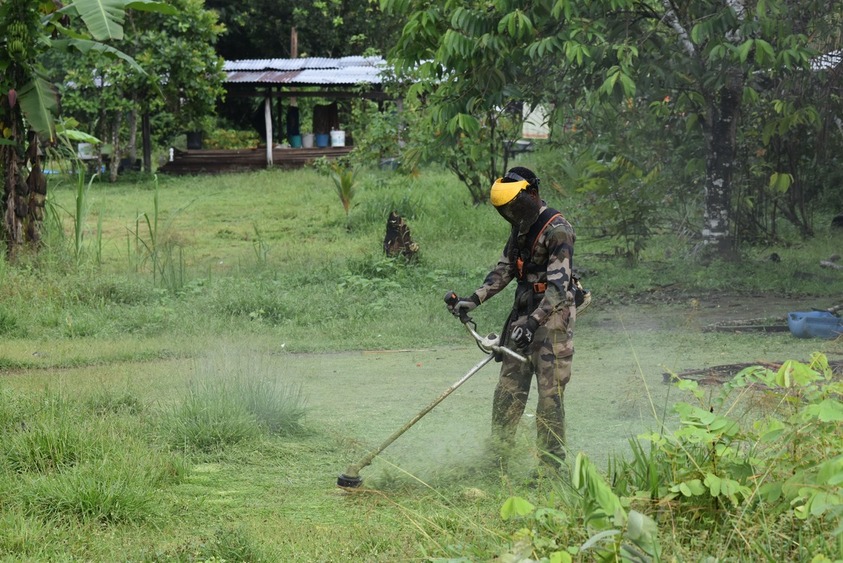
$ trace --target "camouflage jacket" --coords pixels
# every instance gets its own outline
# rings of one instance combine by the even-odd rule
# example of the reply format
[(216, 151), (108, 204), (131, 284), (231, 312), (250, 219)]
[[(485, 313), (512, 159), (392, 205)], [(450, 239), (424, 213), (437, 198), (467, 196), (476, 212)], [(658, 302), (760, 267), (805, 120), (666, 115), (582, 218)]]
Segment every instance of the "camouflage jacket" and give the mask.
[[(513, 229), (496, 266), (486, 277), (482, 286), (474, 292), (482, 303), (501, 291), (513, 280), (518, 278), (518, 269), (516, 264), (518, 256), (526, 257), (523, 278), (518, 280), (519, 289), (516, 293), (515, 309), (529, 313), (540, 325), (544, 325), (553, 313), (560, 310), (569, 310), (573, 303), (573, 293), (570, 287), (574, 252), (575, 232), (570, 223), (561, 214), (553, 218), (536, 240), (531, 254), (528, 247), (527, 233), (519, 233)], [(546, 284), (546, 292), (537, 294), (533, 289), (535, 284)], [(547, 209), (546, 203), (542, 202), (541, 213)], [(566, 314), (563, 322), (568, 322)]]

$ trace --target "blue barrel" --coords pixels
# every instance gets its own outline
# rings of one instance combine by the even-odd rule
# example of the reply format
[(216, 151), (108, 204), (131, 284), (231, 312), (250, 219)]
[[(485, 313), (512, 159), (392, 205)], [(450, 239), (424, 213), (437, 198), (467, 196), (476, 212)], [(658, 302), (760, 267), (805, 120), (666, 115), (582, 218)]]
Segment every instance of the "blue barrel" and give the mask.
[(792, 312), (788, 314), (788, 326), (792, 335), (798, 338), (816, 338), (833, 339), (843, 334), (843, 320), (831, 313), (826, 311), (812, 311), (808, 312)]

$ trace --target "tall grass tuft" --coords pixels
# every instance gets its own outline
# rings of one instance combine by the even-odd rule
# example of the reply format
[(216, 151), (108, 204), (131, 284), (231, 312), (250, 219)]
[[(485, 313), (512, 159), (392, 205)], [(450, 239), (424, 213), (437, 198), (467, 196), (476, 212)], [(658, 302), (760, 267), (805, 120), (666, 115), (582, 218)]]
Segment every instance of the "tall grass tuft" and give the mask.
[(157, 549), (151, 553), (145, 553), (142, 560), (148, 563), (181, 562), (237, 562), (252, 563), (282, 560), (277, 554), (257, 540), (254, 533), (244, 526), (219, 528), (210, 536), (205, 535), (193, 537), (180, 545), (164, 549)]
[(75, 201), (75, 213), (73, 217), (74, 223), (74, 246), (75, 256), (78, 263), (82, 258), (84, 247), (84, 235), (87, 216), (89, 210), (88, 193), (96, 175), (92, 176), (86, 184), (85, 179), (85, 172), (80, 170), (77, 177), (77, 185)]
[(17, 511), (5, 511), (0, 514), (0, 554), (12, 560), (46, 560), (46, 557), (39, 557), (39, 551), (46, 543), (52, 531), (50, 526), (37, 518), (27, 516)]
[(104, 459), (81, 465), (52, 477), (32, 480), (24, 489), (23, 502), (33, 514), (47, 518), (71, 517), (86, 522), (96, 522), (104, 524), (135, 523), (148, 520), (157, 512), (156, 489), (144, 480), (129, 459)]
[[(153, 210), (151, 215), (145, 212), (138, 214), (135, 219), (134, 231), (129, 231), (127, 239), (127, 250), (131, 266), (138, 272), (143, 264), (149, 262), (152, 270), (154, 284), (168, 290), (171, 293), (176, 294), (182, 290), (187, 282), (187, 271), (184, 253), (184, 246), (172, 228), (172, 223), (179, 214), (193, 202), (189, 202), (175, 213), (165, 224), (161, 226), (160, 189), (157, 176), (154, 176)], [(144, 237), (142, 225), (147, 229)]]
[(146, 408), (138, 396), (128, 391), (118, 392), (107, 389), (102, 389), (85, 399), (85, 404), (94, 414), (101, 415), (116, 413), (139, 414)]
[(44, 474), (60, 470), (75, 465), (88, 453), (97, 447), (94, 437), (67, 399), (58, 394), (47, 393), (43, 397), (24, 407), (17, 414), (17, 421), (12, 431), (5, 436), (3, 456), (8, 467), (17, 472), (34, 472)]
[(236, 527), (232, 528), (225, 528), (217, 530), (212, 541), (208, 542), (200, 554), (208, 560), (255, 562), (272, 560), (273, 558), (261, 544), (256, 541), (252, 534), (244, 527)]
[(30, 396), (18, 395), (0, 389), (0, 431), (3, 437), (3, 447), (0, 451), (0, 513), (10, 506), (22, 508), (27, 515), (43, 519), (69, 519), (107, 524), (150, 520), (158, 511), (157, 493), (161, 487), (181, 480), (187, 475), (188, 467), (185, 459), (153, 448), (143, 420), (135, 415), (136, 403), (126, 393), (111, 400), (97, 399), (86, 408), (84, 400), (74, 400), (50, 391)]
[(172, 446), (212, 453), (225, 446), (253, 440), (263, 434), (287, 436), (299, 433), (304, 430), (303, 421), (306, 411), (305, 401), (299, 387), (285, 384), (281, 378), (283, 371), (279, 364), (262, 358), (258, 359), (244, 350), (227, 349), (213, 354), (201, 361), (197, 367), (197, 378), (190, 384), (185, 396), (166, 422), (165, 432)]
[(230, 393), (231, 389), (220, 382), (200, 382), (193, 383), (180, 403), (165, 421), (164, 432), (171, 446), (189, 451), (210, 452), (218, 451), (228, 446), (255, 439), (260, 433), (255, 417), (248, 412), (240, 401)]

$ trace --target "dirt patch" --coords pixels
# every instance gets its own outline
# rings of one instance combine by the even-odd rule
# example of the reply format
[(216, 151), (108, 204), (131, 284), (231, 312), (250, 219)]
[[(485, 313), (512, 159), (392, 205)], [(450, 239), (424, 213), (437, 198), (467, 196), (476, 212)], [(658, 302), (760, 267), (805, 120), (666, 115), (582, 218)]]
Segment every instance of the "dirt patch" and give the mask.
[(666, 289), (647, 292), (628, 303), (612, 301), (602, 302), (597, 295), (591, 309), (584, 314), (597, 316), (599, 328), (608, 328), (622, 317), (626, 329), (648, 328), (655, 329), (669, 329), (680, 322), (684, 328), (700, 330), (711, 329), (716, 326), (730, 324), (739, 325), (741, 321), (752, 321), (772, 327), (778, 324), (782, 330), (787, 330), (787, 313), (799, 311), (823, 310), (842, 305), (827, 298), (806, 297), (800, 298), (767, 294), (733, 294), (713, 293), (704, 295)]

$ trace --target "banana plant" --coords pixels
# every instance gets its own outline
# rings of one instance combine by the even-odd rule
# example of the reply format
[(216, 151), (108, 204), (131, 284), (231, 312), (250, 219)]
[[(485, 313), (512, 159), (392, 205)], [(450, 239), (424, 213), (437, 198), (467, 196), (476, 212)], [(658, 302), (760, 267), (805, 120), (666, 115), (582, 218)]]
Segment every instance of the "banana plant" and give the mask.
[[(41, 165), (41, 148), (56, 141), (55, 119), (59, 111), (57, 91), (40, 62), (44, 55), (51, 50), (70, 49), (86, 52), (96, 50), (121, 59), (143, 72), (133, 59), (105, 42), (122, 40), (126, 11), (132, 9), (174, 14), (176, 9), (166, 3), (152, 0), (77, 0), (67, 3), (56, 0), (0, 0), (0, 169), (3, 181), (3, 227), (0, 239), (5, 242), (7, 255), (13, 258), (18, 247), (25, 243), (38, 243), (46, 196), (46, 180)], [(81, 26), (71, 27), (71, 23), (81, 20)]]

